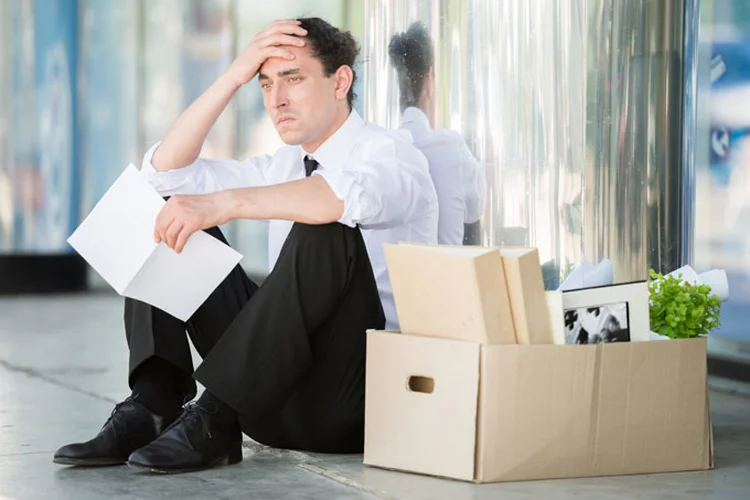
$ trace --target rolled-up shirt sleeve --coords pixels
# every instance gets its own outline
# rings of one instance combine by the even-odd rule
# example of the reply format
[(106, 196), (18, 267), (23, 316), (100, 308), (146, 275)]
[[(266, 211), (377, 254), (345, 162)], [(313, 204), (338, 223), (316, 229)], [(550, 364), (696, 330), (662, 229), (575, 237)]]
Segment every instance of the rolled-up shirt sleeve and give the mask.
[(199, 158), (193, 163), (183, 168), (162, 172), (156, 170), (152, 163), (153, 156), (160, 142), (152, 146), (145, 154), (142, 161), (141, 173), (161, 196), (169, 196), (177, 194), (206, 194), (228, 189), (263, 186), (269, 185), (265, 173), (272, 160), (271, 156), (260, 156), (249, 158), (243, 161), (228, 159), (213, 159)]
[(437, 196), (430, 175), (427, 161), (420, 151), (414, 147), (408, 139), (393, 131), (363, 143), (345, 168), (334, 170), (319, 170), (314, 173), (324, 178), (338, 198), (344, 202), (344, 210), (339, 222), (351, 227), (359, 225), (366, 228), (387, 228), (405, 224), (417, 219), (437, 213)]

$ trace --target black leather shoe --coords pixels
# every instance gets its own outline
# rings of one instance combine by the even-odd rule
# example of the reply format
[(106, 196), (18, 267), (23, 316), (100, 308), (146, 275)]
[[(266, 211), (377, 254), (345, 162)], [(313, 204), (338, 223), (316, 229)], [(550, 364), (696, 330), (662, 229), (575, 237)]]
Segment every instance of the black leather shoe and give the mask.
[(242, 460), (242, 433), (238, 423), (233, 425), (231, 429), (220, 429), (213, 418), (218, 409), (214, 403), (193, 402), (186, 405), (182, 414), (161, 436), (149, 444), (133, 452), (126, 463), (133, 467), (160, 473), (173, 473), (197, 471), (221, 465), (235, 464)]
[(129, 455), (135, 450), (146, 445), (158, 437), (161, 433), (174, 419), (176, 415), (167, 418), (158, 416), (136, 402), (131, 396), (116, 405), (109, 418), (96, 437), (86, 442), (71, 444), (62, 447), (55, 454), (52, 462), (65, 465), (92, 466), (115, 465), (125, 464)]

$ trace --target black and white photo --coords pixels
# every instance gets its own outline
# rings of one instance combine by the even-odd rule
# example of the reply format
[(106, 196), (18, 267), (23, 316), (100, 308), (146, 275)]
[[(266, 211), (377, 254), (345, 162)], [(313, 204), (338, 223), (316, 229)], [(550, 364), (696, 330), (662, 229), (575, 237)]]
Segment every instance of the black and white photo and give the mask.
[(604, 304), (596, 306), (566, 309), (564, 313), (565, 329), (565, 339), (567, 344), (591, 344), (615, 342), (630, 342), (628, 302), (618, 302), (609, 304)]
[[(646, 281), (635, 282), (571, 290), (562, 292), (563, 331), (565, 344), (592, 344), (648, 341), (650, 331), (648, 302), (649, 298), (648, 286)], [(561, 344), (563, 339), (559, 338)]]

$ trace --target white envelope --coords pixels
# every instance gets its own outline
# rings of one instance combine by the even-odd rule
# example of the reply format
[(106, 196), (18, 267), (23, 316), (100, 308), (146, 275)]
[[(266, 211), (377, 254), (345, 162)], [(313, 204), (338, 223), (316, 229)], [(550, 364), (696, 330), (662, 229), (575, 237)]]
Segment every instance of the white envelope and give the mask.
[(242, 254), (202, 231), (196, 232), (190, 238), (179, 255), (164, 244), (154, 242), (155, 221), (165, 201), (131, 163), (76, 230), (68, 239), (69, 244), (121, 295), (148, 303), (184, 321), (190, 318), (242, 258)]

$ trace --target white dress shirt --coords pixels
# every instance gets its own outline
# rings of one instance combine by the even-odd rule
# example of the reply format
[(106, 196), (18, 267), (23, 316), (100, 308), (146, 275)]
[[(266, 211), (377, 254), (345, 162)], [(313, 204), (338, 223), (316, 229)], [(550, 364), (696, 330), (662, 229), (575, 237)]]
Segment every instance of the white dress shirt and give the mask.
[[(427, 159), (413, 146), (411, 136), (403, 131), (390, 131), (363, 121), (356, 111), (352, 111), (346, 122), (311, 155), (318, 161), (319, 167), (313, 174), (325, 179), (337, 197), (344, 202), (344, 212), (338, 222), (351, 227), (359, 225), (371, 261), (386, 319), (386, 328), (396, 330), (399, 326), (382, 244), (404, 242), (437, 243), (438, 211), (437, 195), (431, 179)], [(305, 178), (304, 156), (308, 154), (301, 146), (284, 146), (271, 155), (256, 156), (242, 161), (227, 159), (199, 159), (185, 168), (164, 172), (157, 172), (150, 162), (159, 142), (144, 155), (141, 172), (162, 196), (178, 194), (204, 194), (234, 188), (267, 186)], [(269, 229), (269, 269), (273, 268), (293, 222), (272, 219)]]
[(426, 115), (417, 107), (408, 107), (402, 115), (401, 128), (410, 131), (414, 139), (414, 144), (428, 158), (430, 174), (436, 189), (439, 202), (439, 224), (438, 237), (439, 243), (449, 245), (463, 245), (464, 225), (475, 222), (481, 217), (485, 201), (485, 182), (484, 171), (468, 149), (462, 137), (455, 131), (443, 129), (432, 129)]

